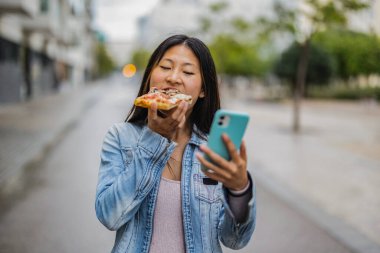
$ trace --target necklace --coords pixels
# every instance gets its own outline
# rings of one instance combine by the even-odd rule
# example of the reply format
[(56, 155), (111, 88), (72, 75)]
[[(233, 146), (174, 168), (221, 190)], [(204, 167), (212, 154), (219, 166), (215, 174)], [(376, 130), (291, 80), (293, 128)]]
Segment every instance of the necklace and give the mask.
[[(172, 157), (170, 157), (167, 163), (167, 166), (170, 173), (173, 177), (176, 180), (180, 180), (181, 175), (180, 174), (181, 173), (179, 169), (180, 169), (180, 164), (181, 162)], [(173, 166), (171, 163), (171, 159), (172, 160), (177, 163), (176, 166)], [(177, 176), (175, 172), (173, 171), (178, 171), (180, 172), (178, 177)], [(174, 170), (173, 168), (174, 167)]]

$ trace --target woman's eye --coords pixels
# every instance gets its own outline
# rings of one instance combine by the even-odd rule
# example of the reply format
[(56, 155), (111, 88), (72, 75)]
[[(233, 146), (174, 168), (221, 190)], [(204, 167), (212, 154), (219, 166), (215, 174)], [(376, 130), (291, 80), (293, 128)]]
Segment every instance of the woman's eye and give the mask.
[(192, 72), (185, 71), (183, 72), (187, 75), (194, 75), (194, 73)]
[(171, 67), (163, 66), (161, 64), (160, 68), (165, 70), (169, 70), (170, 68)]

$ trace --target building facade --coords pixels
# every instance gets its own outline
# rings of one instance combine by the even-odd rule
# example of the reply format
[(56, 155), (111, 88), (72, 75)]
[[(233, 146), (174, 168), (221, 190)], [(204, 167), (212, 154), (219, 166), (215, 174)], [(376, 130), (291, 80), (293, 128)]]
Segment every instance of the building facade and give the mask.
[(0, 104), (22, 101), (42, 96), (67, 87), (75, 87), (84, 83), (90, 77), (94, 67), (94, 58), (93, 51), (95, 46), (96, 38), (92, 28), (92, 4), (90, 0), (0, 0)]

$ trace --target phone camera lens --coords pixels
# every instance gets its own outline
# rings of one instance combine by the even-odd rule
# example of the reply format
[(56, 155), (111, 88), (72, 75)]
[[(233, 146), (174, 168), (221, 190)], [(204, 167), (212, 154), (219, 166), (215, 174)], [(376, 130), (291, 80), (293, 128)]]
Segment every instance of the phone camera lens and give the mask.
[(226, 117), (223, 115), (219, 117), (221, 118), (220, 119), (222, 120)]
[(218, 123), (219, 126), (223, 125), (223, 123), (224, 122), (220, 121)]

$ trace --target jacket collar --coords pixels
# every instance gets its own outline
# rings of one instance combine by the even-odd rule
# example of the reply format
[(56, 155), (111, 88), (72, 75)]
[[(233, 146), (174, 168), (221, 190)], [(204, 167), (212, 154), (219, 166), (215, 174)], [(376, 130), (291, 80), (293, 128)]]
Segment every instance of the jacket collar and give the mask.
[[(193, 129), (191, 137), (189, 141), (189, 144), (193, 144), (197, 146), (198, 146), (207, 142), (207, 135), (200, 131), (199, 130), (195, 124), (193, 125)], [(201, 134), (202, 138), (198, 135)]]

